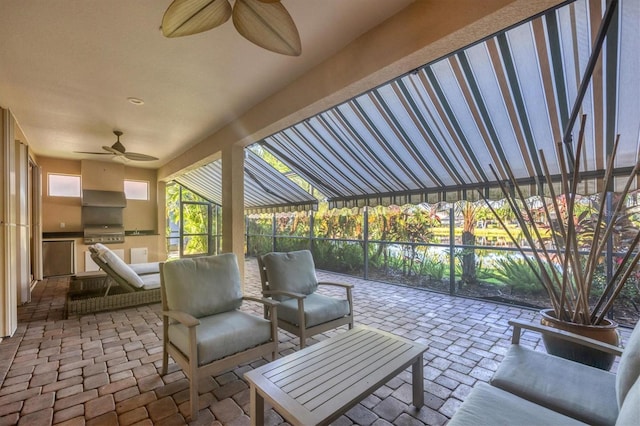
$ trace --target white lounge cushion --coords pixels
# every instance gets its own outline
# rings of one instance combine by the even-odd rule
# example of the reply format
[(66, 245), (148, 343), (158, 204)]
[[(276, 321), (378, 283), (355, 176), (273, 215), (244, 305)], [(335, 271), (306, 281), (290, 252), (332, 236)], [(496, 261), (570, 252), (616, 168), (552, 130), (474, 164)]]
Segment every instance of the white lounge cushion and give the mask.
[(98, 256), (104, 263), (108, 264), (111, 269), (124, 280), (134, 287), (141, 288), (145, 285), (140, 277), (121, 259), (111, 250), (107, 249), (99, 252)]
[(142, 289), (146, 290), (150, 290), (160, 288), (161, 284), (161, 278), (159, 273), (155, 274), (151, 274), (141, 275), (140, 277), (143, 282), (143, 284)]
[(139, 275), (152, 274), (159, 274), (159, 262), (149, 262), (147, 263), (129, 264), (130, 268)]

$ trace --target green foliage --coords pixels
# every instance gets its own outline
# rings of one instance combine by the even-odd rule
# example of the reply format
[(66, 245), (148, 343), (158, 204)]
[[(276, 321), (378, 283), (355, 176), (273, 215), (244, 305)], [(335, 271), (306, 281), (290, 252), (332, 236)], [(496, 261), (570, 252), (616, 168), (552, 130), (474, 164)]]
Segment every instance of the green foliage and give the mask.
[[(511, 291), (516, 290), (531, 294), (538, 294), (544, 292), (542, 285), (539, 278), (540, 272), (540, 267), (534, 262), (534, 269), (521, 257), (512, 255), (507, 256), (497, 259), (495, 263), (495, 267), (493, 276), (500, 282), (511, 289)], [(551, 266), (547, 265), (546, 267), (549, 273), (551, 273)]]

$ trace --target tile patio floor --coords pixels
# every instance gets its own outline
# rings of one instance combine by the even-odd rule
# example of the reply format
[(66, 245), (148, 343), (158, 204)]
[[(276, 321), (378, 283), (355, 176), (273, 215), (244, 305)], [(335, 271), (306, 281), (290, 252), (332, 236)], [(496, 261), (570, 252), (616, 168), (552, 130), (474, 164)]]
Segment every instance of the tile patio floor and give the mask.
[[(34, 290), (31, 303), (19, 308), (19, 326), (14, 336), (0, 342), (0, 425), (184, 425), (189, 408), (188, 381), (175, 364), (170, 364), (168, 376), (160, 377), (161, 355), (161, 321), (159, 304), (64, 319), (63, 314), (68, 278), (52, 278), (39, 283)], [(417, 411), (411, 404), (411, 374), (409, 369), (387, 383), (336, 421), (334, 425), (438, 425), (446, 423), (477, 381), (488, 381), (509, 345), (510, 331), (507, 322), (510, 318), (533, 319), (537, 314), (530, 310), (443, 295), (404, 287), (352, 278), (319, 271), (319, 280), (348, 281), (354, 284), (355, 323), (370, 325), (429, 345), (424, 358), (425, 407)], [(214, 425), (249, 425), (249, 392), (243, 373), (267, 361), (257, 360), (250, 364), (202, 381), (200, 385), (200, 412), (198, 421), (191, 424)], [(260, 287), (256, 261), (250, 258), (246, 262), (246, 293), (259, 296)], [(298, 349), (299, 340), (288, 333), (280, 331), (280, 354), (285, 355)], [(522, 343), (541, 350), (538, 335), (525, 332)], [(266, 419), (268, 425), (283, 424), (283, 419), (273, 410), (269, 410)], [(323, 340), (347, 329), (343, 327), (316, 337)], [(261, 313), (259, 305), (246, 305), (242, 308)]]

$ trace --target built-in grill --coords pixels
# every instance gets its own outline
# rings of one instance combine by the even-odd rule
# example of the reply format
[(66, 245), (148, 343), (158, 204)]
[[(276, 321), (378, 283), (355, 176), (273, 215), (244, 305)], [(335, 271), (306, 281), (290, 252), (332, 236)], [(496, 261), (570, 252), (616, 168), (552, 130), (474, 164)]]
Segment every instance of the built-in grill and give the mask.
[(103, 225), (101, 226), (84, 226), (84, 244), (90, 244), (101, 243), (105, 244), (116, 243), (123, 243), (125, 240), (124, 226), (114, 225)]
[(82, 202), (82, 218), (84, 230), (84, 244), (91, 244), (99, 243), (108, 244), (123, 243), (125, 239), (125, 235), (123, 223), (123, 209), (126, 205), (126, 198), (123, 192), (91, 190), (84, 190)]

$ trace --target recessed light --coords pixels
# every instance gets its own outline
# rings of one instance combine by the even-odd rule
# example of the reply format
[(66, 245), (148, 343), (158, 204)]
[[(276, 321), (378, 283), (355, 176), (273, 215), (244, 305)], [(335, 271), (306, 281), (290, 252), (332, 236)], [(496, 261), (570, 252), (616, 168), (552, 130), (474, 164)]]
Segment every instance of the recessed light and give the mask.
[(144, 103), (145, 102), (141, 99), (133, 97), (128, 97), (127, 99), (131, 104), (136, 105), (143, 105)]

